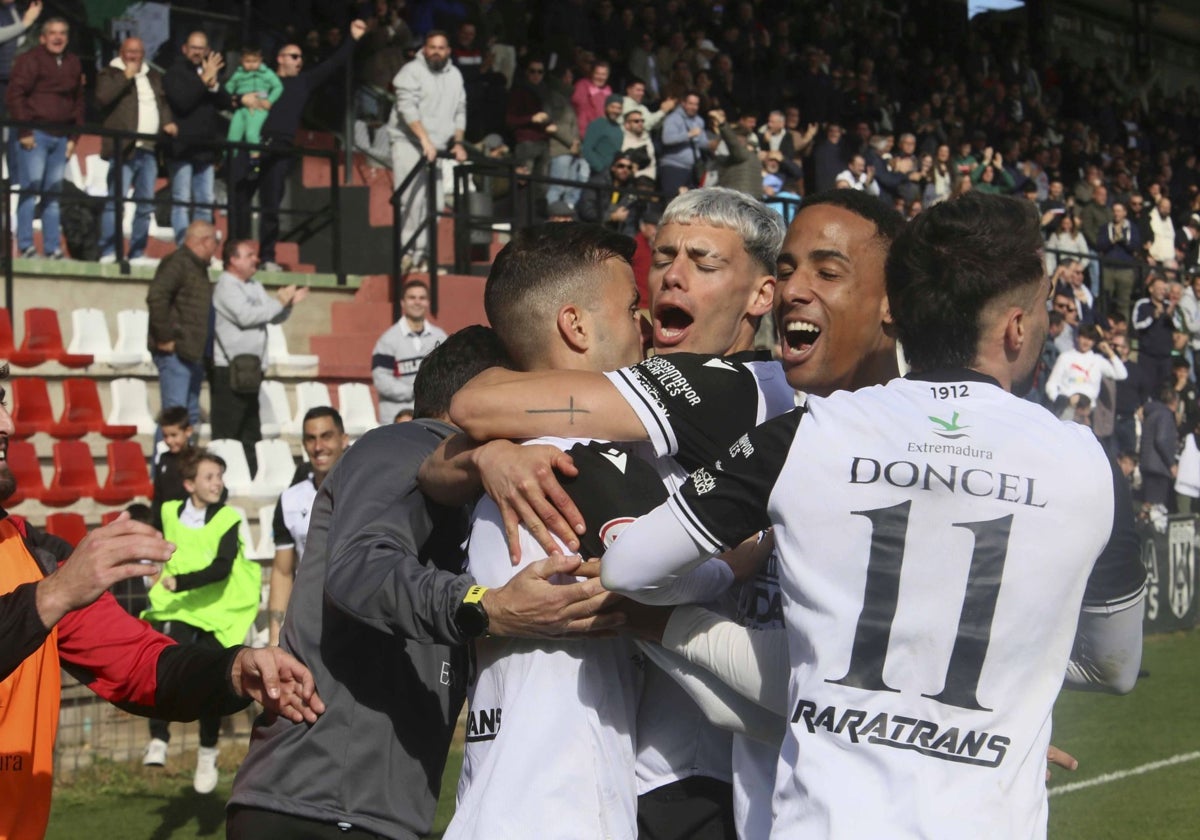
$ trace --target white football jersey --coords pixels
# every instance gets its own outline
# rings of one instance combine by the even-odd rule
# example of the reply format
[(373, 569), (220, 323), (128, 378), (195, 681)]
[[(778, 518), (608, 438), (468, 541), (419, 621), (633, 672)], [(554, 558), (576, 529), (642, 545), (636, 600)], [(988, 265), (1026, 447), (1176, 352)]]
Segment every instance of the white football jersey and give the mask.
[[(686, 471), (714, 460), (737, 435), (794, 407), (795, 393), (787, 382), (780, 364), (764, 353), (746, 352), (723, 357), (685, 353), (655, 356), (636, 365), (606, 374), (640, 419), (658, 456), (672, 456)], [(639, 795), (672, 782), (695, 775), (731, 781), (732, 735), (711, 725), (681, 687), (662, 671), (651, 665), (639, 714), (637, 771)]]
[(772, 838), (940, 837), (1009, 838), (1044, 837), (1046, 829), (1045, 759), (1053, 709), (1071, 651), (1079, 610), (1118, 610), (1137, 601), (1144, 581), (1125, 492), (1090, 429), (1060, 422), (1039, 406), (1011, 396), (989, 378), (969, 371), (951, 371), (818, 399), (743, 436), (713, 465), (697, 470), (669, 505), (691, 536), (713, 552), (773, 523), (778, 550), (792, 673), (789, 694), (789, 724), (776, 776)]

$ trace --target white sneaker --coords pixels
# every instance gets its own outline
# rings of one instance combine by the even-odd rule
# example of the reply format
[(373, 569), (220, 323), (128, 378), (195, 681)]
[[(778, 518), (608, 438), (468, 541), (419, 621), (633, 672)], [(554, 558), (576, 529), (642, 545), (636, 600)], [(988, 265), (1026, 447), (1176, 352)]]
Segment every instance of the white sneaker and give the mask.
[(160, 259), (144, 255), (142, 256), (134, 257), (129, 260), (130, 264), (134, 266), (157, 267), (161, 261)]
[(164, 766), (166, 761), (168, 746), (167, 742), (157, 738), (152, 738), (145, 748), (143, 756), (143, 766)]
[(268, 261), (260, 264), (259, 269), (268, 272), (281, 272), (285, 270), (281, 265), (273, 261)]
[(116, 263), (116, 254), (105, 254), (99, 257), (98, 263), (103, 265), (104, 264), (112, 264)]
[(199, 747), (197, 757), (197, 764), (193, 784), (195, 791), (202, 794), (211, 793), (217, 786), (219, 775), (216, 765), (219, 749), (215, 747)]

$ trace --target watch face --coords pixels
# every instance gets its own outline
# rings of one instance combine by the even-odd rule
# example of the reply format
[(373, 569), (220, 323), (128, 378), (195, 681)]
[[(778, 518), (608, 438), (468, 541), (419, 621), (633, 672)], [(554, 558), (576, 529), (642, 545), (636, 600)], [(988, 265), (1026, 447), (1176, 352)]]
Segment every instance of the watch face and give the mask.
[(480, 603), (461, 603), (455, 613), (455, 623), (461, 633), (467, 638), (475, 638), (481, 636), (488, 628), (488, 616)]

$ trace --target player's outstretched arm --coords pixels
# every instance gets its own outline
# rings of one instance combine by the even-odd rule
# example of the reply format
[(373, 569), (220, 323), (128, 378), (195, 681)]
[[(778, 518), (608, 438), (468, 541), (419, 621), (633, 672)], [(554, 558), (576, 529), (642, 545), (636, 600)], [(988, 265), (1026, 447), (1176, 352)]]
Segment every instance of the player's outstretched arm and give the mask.
[(578, 472), (571, 457), (554, 446), (542, 445), (519, 446), (503, 439), (479, 445), (463, 434), (445, 440), (422, 464), (418, 478), (422, 492), (430, 499), (448, 506), (468, 504), (484, 491), (495, 501), (502, 517), (510, 556), (514, 565), (521, 560), (519, 530), (522, 523), (548, 555), (560, 551), (555, 536), (572, 552), (579, 549), (578, 535), (584, 533), (584, 519), (559, 482), (556, 473), (574, 478)]
[(627, 441), (648, 440), (646, 430), (634, 411), (604, 374), (590, 371), (546, 371), (522, 372), (493, 368), (474, 378), (454, 396), (450, 410), (451, 420), (473, 439), (483, 441), (504, 438), (526, 438), (549, 436)]
[(1130, 604), (1119, 610), (1111, 612), (1091, 611), (1085, 609), (1081, 612), (1073, 649), (1067, 670), (1065, 686), (1072, 689), (1122, 694), (1128, 693), (1133, 689), (1139, 673), (1142, 653), (1143, 599), (1139, 597)]
[(130, 520), (128, 513), (123, 513), (115, 521), (89, 533), (65, 562), (53, 573), (38, 583), (36, 597), (38, 615), (47, 628), (53, 628), (68, 612), (90, 605), (117, 582), (145, 574), (147, 567), (139, 562), (144, 559), (165, 564), (174, 552), (174, 546), (164, 540), (160, 534), (150, 526)]
[(326, 707), (317, 693), (311, 672), (293, 656), (277, 647), (258, 648), (240, 648), (233, 662), (230, 677), (234, 692), (240, 696), (250, 698), (261, 704), (268, 713), (281, 715), (295, 723), (313, 723)]
[(646, 601), (643, 590), (652, 590), (697, 566), (711, 555), (712, 548), (698, 543), (682, 525), (668, 506), (664, 503), (629, 526), (622, 535), (606, 552), (601, 568), (601, 581), (606, 589), (626, 595), (634, 600)]

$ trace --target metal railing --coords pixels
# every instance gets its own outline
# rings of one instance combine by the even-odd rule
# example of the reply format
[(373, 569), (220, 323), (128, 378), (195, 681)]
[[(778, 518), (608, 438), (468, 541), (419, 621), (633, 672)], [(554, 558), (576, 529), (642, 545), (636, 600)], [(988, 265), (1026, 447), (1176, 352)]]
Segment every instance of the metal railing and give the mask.
[[(250, 152), (256, 151), (265, 156), (326, 159), (330, 169), (330, 202), (320, 210), (267, 208), (282, 217), (303, 217), (302, 222), (289, 230), (281, 230), (278, 241), (303, 241), (322, 228), (332, 225), (331, 266), (339, 285), (345, 285), (347, 278), (342, 266), (342, 232), (340, 223), (340, 192), (338, 170), (343, 154), (337, 147), (333, 150), (186, 138), (189, 148), (211, 148), (223, 164), (229, 184), (225, 203), (170, 200), (170, 207), (186, 207), (190, 210), (205, 209), (215, 214), (223, 210), (230, 225), (230, 236), (235, 235), (234, 220), (245, 230), (250, 229), (253, 213), (265, 210), (261, 203), (238, 207), (235, 173), (249, 173), (247, 161)], [(94, 125), (68, 126), (6, 120), (0, 120), (0, 125), (15, 133), (27, 129), (82, 135), (93, 135), (113, 140), (113, 155), (110, 159), (110, 186), (103, 200), (114, 214), (113, 248), (122, 274), (130, 274), (130, 264), (125, 255), (124, 219), (126, 202), (132, 200), (125, 196), (129, 185), (124, 183), (124, 165), (128, 158), (127, 147), (141, 140), (163, 145), (174, 141), (170, 137), (109, 129)], [(17, 164), (11, 157), (20, 146), (14, 138), (4, 150), (8, 157), (8, 178), (3, 181), (3, 191), (10, 201), (12, 194), (41, 201), (48, 194), (54, 195), (53, 189), (20, 185)], [(0, 223), (6, 303), (10, 310), (14, 308), (13, 277), (13, 230), (10, 212), (5, 212)], [(55, 250), (59, 243), (44, 243), (48, 250)], [(162, 201), (152, 195), (147, 201), (157, 204)], [(61, 200), (61, 185), (56, 196)]]

